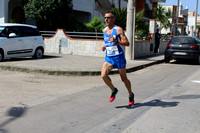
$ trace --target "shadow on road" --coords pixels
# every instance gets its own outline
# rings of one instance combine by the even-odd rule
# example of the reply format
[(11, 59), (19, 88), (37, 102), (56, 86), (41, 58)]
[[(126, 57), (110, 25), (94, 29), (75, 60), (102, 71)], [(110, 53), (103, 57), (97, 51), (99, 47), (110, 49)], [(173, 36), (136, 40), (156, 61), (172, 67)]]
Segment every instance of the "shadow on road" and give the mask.
[(158, 99), (153, 100), (148, 102), (142, 103), (135, 103), (134, 106), (118, 106), (115, 108), (124, 108), (133, 109), (146, 106), (155, 107), (159, 107), (159, 106), (164, 108), (167, 107), (173, 107), (177, 106), (179, 102), (165, 102)]
[(13, 107), (9, 109), (7, 113), (7, 116), (10, 116), (11, 118), (0, 124), (0, 133), (7, 133), (7, 130), (3, 129), (4, 126), (15, 120), (20, 117), (21, 117), (25, 114), (26, 110), (26, 108), (22, 107)]
[(183, 59), (178, 59), (176, 60), (175, 60), (169, 63), (172, 63), (170, 64), (183, 65), (197, 65), (195, 60)]

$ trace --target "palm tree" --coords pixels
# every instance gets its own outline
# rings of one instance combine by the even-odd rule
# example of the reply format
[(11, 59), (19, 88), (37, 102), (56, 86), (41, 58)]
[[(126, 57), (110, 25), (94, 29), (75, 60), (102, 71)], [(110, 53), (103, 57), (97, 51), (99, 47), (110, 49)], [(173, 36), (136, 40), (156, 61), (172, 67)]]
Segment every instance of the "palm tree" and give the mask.
[(142, 29), (143, 29), (144, 23), (144, 21), (143, 17), (144, 11), (143, 11), (136, 13), (135, 18), (135, 24), (136, 32), (137, 32)]
[(168, 19), (172, 18), (172, 12), (170, 8), (168, 8), (167, 12), (165, 12), (164, 16), (165, 14), (165, 18), (163, 22), (163, 26), (162, 27), (166, 29), (167, 29), (169, 25), (171, 30), (171, 28), (172, 24), (170, 20)]
[(127, 12), (127, 8), (118, 9), (116, 8), (112, 8), (112, 10), (114, 13), (116, 17), (116, 19), (115, 24), (123, 28), (124, 30), (126, 28), (126, 24)]
[(155, 8), (154, 9), (154, 14), (153, 15), (156, 20), (159, 21), (163, 22), (165, 18), (165, 15), (164, 15), (166, 11), (165, 7), (164, 9), (160, 4)]
[(172, 24), (170, 20), (168, 19), (172, 18), (172, 12), (170, 8), (168, 8), (167, 12), (166, 9), (160, 5), (159, 5), (153, 10), (155, 10), (154, 13), (154, 17), (157, 21), (161, 21), (162, 25), (161, 29), (162, 28), (163, 28), (167, 29), (168, 27), (169, 25), (171, 29)]

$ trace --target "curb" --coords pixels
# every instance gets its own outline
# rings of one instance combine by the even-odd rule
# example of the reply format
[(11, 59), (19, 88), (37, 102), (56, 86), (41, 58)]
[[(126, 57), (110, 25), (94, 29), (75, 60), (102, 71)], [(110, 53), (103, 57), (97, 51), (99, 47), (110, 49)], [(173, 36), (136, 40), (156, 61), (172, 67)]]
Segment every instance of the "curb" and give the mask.
[[(27, 68), (23, 68), (11, 66), (0, 66), (0, 69), (5, 70), (11, 71), (15, 71), (31, 73), (41, 73), (50, 75), (63, 76), (96, 76), (101, 75), (101, 71), (61, 71), (45, 70), (35, 69)], [(153, 65), (159, 64), (164, 62), (164, 60), (160, 60), (156, 61), (149, 63), (133, 67), (129, 68), (126, 69), (127, 73), (135, 72), (135, 71), (143, 69)], [(114, 70), (110, 72), (110, 75), (119, 74), (118, 70)]]

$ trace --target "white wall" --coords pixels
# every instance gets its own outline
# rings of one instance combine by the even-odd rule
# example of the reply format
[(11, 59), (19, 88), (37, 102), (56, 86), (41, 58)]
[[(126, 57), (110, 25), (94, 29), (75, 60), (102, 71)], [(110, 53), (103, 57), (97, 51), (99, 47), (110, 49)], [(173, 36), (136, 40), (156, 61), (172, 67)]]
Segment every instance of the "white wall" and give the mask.
[(188, 18), (188, 24), (189, 28), (188, 26), (189, 29), (188, 29), (190, 33), (189, 35), (192, 36), (193, 34), (195, 23), (195, 17), (193, 16), (189, 17)]
[(0, 23), (4, 23), (4, 0), (0, 0)]
[(9, 0), (0, 0), (0, 23), (4, 23), (8, 22), (8, 16), (7, 18), (8, 14), (8, 4)]

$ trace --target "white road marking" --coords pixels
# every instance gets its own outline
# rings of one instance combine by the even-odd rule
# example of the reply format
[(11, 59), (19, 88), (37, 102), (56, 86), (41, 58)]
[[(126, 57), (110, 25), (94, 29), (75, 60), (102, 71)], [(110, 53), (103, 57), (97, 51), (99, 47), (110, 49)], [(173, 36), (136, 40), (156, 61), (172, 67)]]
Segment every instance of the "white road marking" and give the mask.
[(193, 80), (190, 82), (199, 83), (200, 83), (200, 80)]

